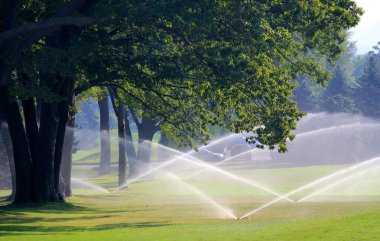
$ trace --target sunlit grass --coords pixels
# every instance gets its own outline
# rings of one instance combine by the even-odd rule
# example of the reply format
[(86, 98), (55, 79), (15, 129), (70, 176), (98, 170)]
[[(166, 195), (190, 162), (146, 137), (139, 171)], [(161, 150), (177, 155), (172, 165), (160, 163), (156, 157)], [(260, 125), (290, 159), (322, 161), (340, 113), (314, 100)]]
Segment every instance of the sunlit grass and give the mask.
[[(135, 240), (373, 240), (379, 234), (380, 220), (380, 202), (371, 201), (369, 197), (362, 196), (354, 202), (344, 202), (337, 200), (330, 202), (289, 203), (283, 200), (257, 213), (248, 220), (239, 220), (223, 219), (219, 211), (189, 190), (177, 180), (170, 180), (164, 172), (151, 174), (147, 180), (141, 180), (118, 192), (107, 194), (74, 185), (74, 197), (67, 199), (67, 203), (36, 207), (14, 206), (0, 206), (0, 240)], [(248, 185), (211, 172), (206, 171), (193, 178), (185, 181), (232, 211), (239, 217), (277, 197)], [(248, 178), (284, 194), (315, 179), (347, 167), (347, 165), (331, 165), (294, 168), (231, 170), (236, 175)], [(99, 177), (93, 167), (85, 166), (74, 166), (74, 176), (81, 178), (112, 191), (117, 188), (117, 172)], [(375, 178), (364, 180), (365, 185), (376, 187), (379, 180)], [(0, 197), (6, 197), (10, 191), (0, 191)], [(379, 192), (374, 192), (373, 200), (379, 200)]]
[[(220, 218), (214, 208), (192, 193), (179, 183), (169, 179), (145, 180), (130, 185), (128, 189), (107, 195), (93, 190), (74, 188), (74, 197), (68, 198), (66, 203), (30, 207), (20, 206), (0, 206), (0, 240), (96, 240), (195, 240), (335, 240), (378, 240), (380, 233), (380, 202), (324, 202), (296, 203), (280, 202), (254, 215), (248, 220), (233, 220)], [(200, 179), (188, 180), (191, 185), (196, 186), (216, 200), (234, 211), (239, 216), (273, 199), (272, 195), (245, 186), (235, 181), (209, 181)], [(338, 167), (326, 167), (274, 170), (276, 178), (294, 176), (302, 172), (305, 176), (329, 173)], [(94, 183), (113, 191), (117, 182), (115, 174), (89, 179)], [(283, 191), (289, 189), (291, 185), (285, 183), (276, 188)], [(252, 175), (264, 175), (264, 170), (252, 171)], [(10, 191), (1, 191), (0, 196), (5, 196)]]

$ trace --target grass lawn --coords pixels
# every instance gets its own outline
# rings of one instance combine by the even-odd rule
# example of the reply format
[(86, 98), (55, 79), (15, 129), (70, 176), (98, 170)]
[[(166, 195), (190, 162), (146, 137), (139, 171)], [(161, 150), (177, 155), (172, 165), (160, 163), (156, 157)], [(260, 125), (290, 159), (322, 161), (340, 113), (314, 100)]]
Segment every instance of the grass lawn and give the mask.
[[(220, 214), (213, 206), (190, 194), (180, 183), (162, 179), (163, 180), (148, 180), (129, 185), (129, 189), (109, 194), (77, 188), (74, 191), (75, 196), (67, 199), (66, 203), (41, 206), (37, 207), (9, 206), (4, 201), (0, 207), (0, 240), (10, 241), (15, 240), (52, 240), (56, 241), (65, 240), (73, 241), (82, 240), (111, 240), (115, 241), (134, 240), (273, 240), (330, 240), (380, 240), (380, 202), (368, 201), (342, 202), (315, 202), (295, 203), (281, 202), (259, 212), (249, 219), (237, 220), (219, 218)], [(189, 182), (234, 211), (236, 215), (241, 215), (271, 200), (273, 196), (257, 191), (250, 192), (235, 182), (207, 181), (199, 179)], [(297, 180), (302, 176), (307, 177), (337, 169), (337, 167), (316, 167), (282, 170), (274, 170), (274, 175), (278, 180), (281, 175), (285, 178), (292, 176)], [(116, 181), (113, 175), (91, 179), (91, 181), (111, 190)], [(278, 187), (281, 192), (290, 190), (291, 182)], [(257, 170), (255, 176), (265, 176), (264, 170)], [(0, 196), (5, 196), (8, 191), (1, 191)]]
[[(68, 198), (65, 203), (31, 207), (19, 206), (8, 206), (6, 202), (0, 203), (0, 240), (52, 240), (56, 241), (67, 240), (227, 240), (379, 240), (380, 234), (380, 182), (377, 169), (371, 167), (365, 178), (351, 180), (348, 185), (340, 186), (324, 194), (330, 197), (340, 191), (345, 190), (338, 200), (318, 201), (299, 203), (280, 202), (257, 213), (249, 219), (239, 220), (226, 219), (226, 215), (193, 193), (191, 188), (177, 180), (168, 180), (164, 173), (156, 173), (146, 180), (131, 184), (128, 189), (109, 194), (87, 189), (73, 181), (74, 197)], [(276, 198), (272, 195), (236, 180), (226, 178), (217, 173), (204, 170), (194, 178), (185, 181), (225, 207), (227, 207), (238, 217)], [(279, 193), (286, 193), (311, 181), (347, 167), (347, 165), (315, 166), (309, 167), (262, 169), (241, 168), (237, 170), (229, 165), (222, 167), (241, 177), (252, 178)], [(117, 172), (99, 178), (93, 166), (73, 166), (73, 176), (100, 186), (111, 191), (115, 189)], [(75, 162), (94, 161), (95, 150), (79, 152)], [(10, 194), (6, 189), (0, 192), (0, 198)], [(292, 197), (298, 199), (307, 193), (301, 193)], [(172, 172), (181, 176), (174, 165)], [(186, 167), (181, 164), (180, 168)]]

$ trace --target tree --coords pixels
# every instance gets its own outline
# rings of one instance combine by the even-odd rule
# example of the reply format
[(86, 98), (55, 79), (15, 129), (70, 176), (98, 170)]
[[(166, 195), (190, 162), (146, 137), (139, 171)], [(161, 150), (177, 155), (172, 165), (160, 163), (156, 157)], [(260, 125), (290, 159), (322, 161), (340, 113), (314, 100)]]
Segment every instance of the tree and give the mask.
[[(130, 150), (128, 157), (130, 169), (129, 172), (129, 177), (137, 176), (140, 173), (145, 170), (150, 163), (151, 157), (152, 142), (154, 136), (159, 130), (160, 124), (164, 123), (158, 119), (159, 117), (142, 106), (138, 106), (131, 104), (134, 101), (126, 101), (130, 103), (129, 105), (127, 114), (129, 113), (131, 118), (134, 122), (136, 126), (138, 134), (137, 146), (136, 148), (132, 139), (133, 138), (127, 139), (131, 141), (126, 143)], [(126, 120), (128, 118), (126, 115)], [(129, 125), (129, 119), (128, 122)]]
[[(40, 79), (43, 86), (48, 89), (51, 93), (70, 100), (51, 103), (51, 99), (44, 96), (41, 100), (41, 115), (40, 129), (36, 124), (35, 105), (32, 94), (19, 99), (24, 101), (22, 108), (26, 120), (24, 125), (20, 107), (17, 103), (18, 99), (23, 94), (19, 93), (14, 95), (10, 94), (10, 88), (16, 84), (24, 85), (25, 81), (22, 77), (29, 75), (21, 70), (17, 79), (11, 77), (12, 72), (21, 67), (25, 59), (26, 54), (36, 52), (30, 47), (48, 35), (45, 40), (46, 46), (63, 48), (65, 43), (64, 35), (71, 31), (67, 29), (63, 31), (60, 27), (69, 25), (81, 27), (97, 23), (93, 19), (82, 17), (69, 17), (73, 14), (93, 6), (87, 1), (75, 0), (66, 4), (62, 1), (47, 2), (37, 1), (28, 4), (23, 1), (1, 1), (0, 24), (0, 83), (1, 101), (7, 117), (14, 152), (16, 175), (16, 191), (15, 202), (27, 202), (34, 201), (41, 202), (62, 200), (63, 196), (59, 189), (60, 167), (64, 134), (67, 119), (68, 107), (72, 94), (73, 81), (56, 73), (49, 73), (41, 71)], [(51, 19), (42, 19), (46, 17)]]
[(5, 147), (6, 157), (7, 157), (6, 162), (8, 160), (11, 177), (12, 186), (12, 190), (11, 194), (8, 198), (9, 202), (10, 201), (14, 200), (16, 191), (16, 179), (14, 159), (13, 153), (13, 149), (8, 125), (6, 121), (6, 119), (0, 108), (0, 127), (2, 139)]
[(368, 58), (365, 67), (363, 75), (360, 77), (359, 82), (360, 86), (355, 93), (356, 102), (358, 107), (363, 114), (369, 116), (376, 118), (380, 118), (380, 109), (379, 104), (380, 98), (380, 55), (379, 46), (375, 46), (373, 51), (368, 54)]
[(332, 73), (332, 78), (329, 82), (323, 96), (322, 95), (323, 110), (331, 112), (357, 112), (357, 110), (353, 96), (354, 89), (358, 87), (358, 84), (354, 75), (355, 67), (354, 63), (355, 59), (355, 55), (356, 49), (354, 43), (347, 42), (345, 45), (345, 50), (340, 58), (330, 69)]
[[(327, 1), (314, 0), (310, 1), (293, 0), (285, 3), (274, 1), (177, 1), (173, 2), (141, 1), (115, 1), (109, 5), (107, 1), (74, 0), (46, 2), (40, 0), (22, 8), (22, 1), (1, 1), (2, 16), (7, 15), (0, 28), (0, 97), (6, 113), (14, 149), (16, 169), (16, 202), (46, 202), (62, 200), (63, 196), (59, 186), (60, 165), (62, 157), (63, 140), (70, 106), (74, 97), (74, 86), (102, 86), (117, 87), (152, 112), (165, 123), (160, 128), (178, 143), (193, 145), (208, 141), (207, 128), (209, 124), (217, 124), (225, 129), (236, 132), (253, 130), (260, 142), (272, 148), (278, 147), (280, 151), (286, 150), (286, 139), (294, 137), (291, 132), (302, 115), (290, 97), (295, 86), (290, 80), (301, 74), (307, 74), (320, 83), (327, 81), (329, 75), (309, 52), (332, 61), (337, 58), (342, 50), (341, 45), (347, 36), (341, 29), (348, 29), (358, 23), (361, 10), (351, 0)], [(18, 101), (31, 101), (37, 97), (41, 100), (41, 116), (37, 135), (34, 121), (35, 105), (19, 106)], [(26, 114), (33, 122), (23, 122), (22, 113)], [(26, 86), (22, 78), (24, 73), (30, 80)], [(36, 3), (43, 4), (44, 8), (36, 8)], [(86, 27), (96, 24), (94, 28)]]
[[(101, 97), (98, 101), (100, 117), (99, 116), (99, 120), (100, 128), (99, 126), (100, 134), (99, 132), (100, 138), (100, 143), (101, 149), (100, 156), (100, 160), (99, 175), (101, 175), (108, 174), (111, 170), (111, 144), (110, 135), (109, 128), (110, 130), (109, 121), (109, 113), (108, 96), (106, 93), (105, 96)], [(115, 112), (116, 114), (116, 109)]]
[(302, 111), (313, 112), (323, 111), (332, 112), (358, 112), (353, 94), (358, 85), (355, 75), (358, 70), (358, 68), (355, 63), (357, 59), (355, 55), (356, 50), (354, 42), (346, 42), (343, 44), (344, 50), (339, 60), (336, 61), (330, 65), (323, 58), (320, 63), (327, 66), (325, 67), (332, 73), (332, 77), (326, 86), (318, 85), (306, 76), (301, 76), (296, 79), (298, 86), (293, 95), (293, 99), (295, 100)]
[(307, 76), (300, 76), (295, 80), (298, 86), (293, 93), (293, 98), (297, 103), (298, 108), (302, 111), (309, 112), (314, 112), (323, 111), (323, 96), (325, 91), (323, 87), (315, 82)]
[(125, 184), (126, 180), (126, 153), (125, 120), (125, 109), (124, 105), (120, 102), (117, 94), (117, 90), (115, 89), (110, 88), (109, 91), (112, 103), (115, 113), (117, 117), (118, 129), (118, 141), (119, 163), (118, 182), (119, 186), (123, 186)]
[(67, 124), (68, 129), (67, 127), (65, 134), (64, 140), (62, 157), (61, 172), (63, 180), (64, 191), (65, 197), (71, 197), (72, 195), (71, 182), (72, 162), (72, 158), (74, 142), (75, 139), (74, 134), (75, 130), (74, 132), (75, 123), (74, 114), (72, 114), (70, 119)]

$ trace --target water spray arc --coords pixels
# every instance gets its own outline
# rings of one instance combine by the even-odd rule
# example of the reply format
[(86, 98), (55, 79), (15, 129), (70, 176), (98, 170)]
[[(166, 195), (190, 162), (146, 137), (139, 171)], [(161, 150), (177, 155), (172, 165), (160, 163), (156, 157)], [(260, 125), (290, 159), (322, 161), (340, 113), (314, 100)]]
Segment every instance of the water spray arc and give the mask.
[(322, 128), (310, 131), (300, 133), (296, 135), (297, 138), (301, 138), (307, 136), (318, 133), (330, 131), (339, 129), (352, 128), (358, 127), (364, 124), (368, 126), (366, 127), (380, 127), (380, 124), (376, 123), (364, 123), (356, 122), (358, 123), (349, 124), (337, 125), (329, 127)]
[[(181, 152), (177, 150), (158, 144), (155, 145), (159, 145), (163, 148), (173, 153), (183, 156), (184, 157), (179, 157), (165, 163), (155, 168), (153, 168), (149, 171), (145, 173), (144, 172), (144, 176), (151, 173), (155, 171), (158, 171), (164, 167), (176, 161), (181, 160), (190, 164), (198, 166), (202, 168), (205, 168), (217, 173), (235, 180), (246, 184), (262, 190), (271, 194), (277, 196), (281, 199), (284, 199), (288, 201), (293, 203), (294, 201), (289, 198), (274, 191), (260, 184), (255, 182), (235, 175), (220, 168), (216, 167), (197, 158), (187, 154), (185, 155)], [(126, 185), (130, 184), (133, 181), (136, 181), (136, 178), (132, 180), (132, 181), (128, 181)], [(113, 192), (120, 190), (121, 188), (118, 189)], [(141, 178), (140, 176), (139, 179)]]
[[(380, 161), (380, 157), (376, 157), (363, 162), (357, 164), (339, 171), (333, 173), (318, 179), (309, 183), (290, 192), (284, 195), (284, 197), (289, 197), (295, 194), (307, 189), (320, 183), (322, 183), (333, 178), (346, 173), (354, 170), (367, 165)], [(277, 198), (243, 215), (240, 219), (243, 219), (248, 217), (282, 200), (281, 198)]]
[[(252, 150), (245, 151), (236, 155), (232, 156), (229, 157), (224, 160), (217, 162), (214, 164), (212, 165), (216, 167), (228, 162), (236, 158), (250, 153), (256, 149), (250, 149)], [(197, 175), (205, 171), (205, 169), (202, 169), (198, 171), (191, 174), (184, 179), (188, 179)]]
[[(363, 124), (364, 123), (357, 122), (356, 123), (350, 124), (337, 125), (329, 127), (322, 128), (310, 131), (308, 131), (297, 134), (297, 138), (300, 138), (315, 134), (319, 134), (319, 133), (338, 129), (351, 128), (357, 127)], [(231, 156), (221, 161), (215, 163), (214, 166), (219, 166), (232, 160), (239, 157), (253, 152), (257, 148), (253, 148), (255, 149), (248, 150), (233, 156)], [(187, 179), (197, 175), (203, 172), (205, 170), (203, 169), (202, 169), (186, 177), (185, 179)], [(374, 127), (380, 127), (380, 124), (372, 123), (368, 124), (368, 123), (365, 124), (370, 125)]]
[(207, 195), (197, 188), (181, 179), (181, 178), (170, 172), (166, 172), (165, 170), (164, 174), (179, 182), (184, 185), (194, 193), (200, 198), (202, 199), (212, 206), (218, 211), (225, 214), (228, 217), (234, 219), (238, 219), (233, 213), (232, 211), (225, 207), (220, 204)]
[(190, 151), (186, 153), (182, 153), (182, 155), (177, 157), (175, 157), (161, 164), (156, 167), (151, 168), (147, 171), (141, 174), (134, 178), (127, 180), (126, 183), (121, 186), (112, 192), (113, 193), (118, 191), (126, 187), (130, 184), (135, 182), (141, 179), (150, 174), (160, 170), (161, 169), (172, 164), (181, 159), (185, 157), (185, 156), (189, 156), (189, 153), (193, 152), (191, 151)]
[[(172, 164), (184, 157), (191, 156), (191, 154), (195, 153), (195, 150), (191, 150), (189, 151), (184, 153), (179, 151), (180, 155), (173, 158), (163, 163), (156, 167), (154, 167), (144, 173), (141, 174), (131, 179), (127, 180), (127, 182), (112, 192), (116, 192), (128, 186), (128, 185), (137, 181), (152, 173)], [(221, 142), (234, 137), (237, 135), (235, 134), (231, 134), (224, 137), (209, 143), (209, 146), (217, 145)], [(206, 147), (207, 146), (203, 146), (198, 149), (202, 149)], [(160, 144), (156, 144), (162, 147), (166, 147)], [(157, 143), (152, 143), (152, 145)]]
[[(214, 207), (218, 212), (222, 213), (227, 216), (226, 217), (234, 219), (238, 219), (234, 213), (229, 209), (228, 208), (223, 206), (217, 202), (209, 196), (194, 186), (189, 183), (188, 183), (173, 173), (168, 171), (159, 170), (157, 171), (161, 172), (170, 178), (176, 181), (185, 186), (189, 189), (201, 199), (205, 201), (208, 204)], [(149, 168), (149, 165), (140, 162), (140, 164), (145, 166)]]
[[(136, 169), (138, 174), (128, 180), (124, 185), (108, 190), (96, 184), (91, 183), (91, 179), (80, 176), (84, 179), (72, 178), (73, 183), (78, 190), (92, 190), (91, 193), (114, 193), (152, 173), (160, 173), (153, 178), (162, 179), (172, 185), (179, 185), (180, 190), (184, 190), (187, 197), (211, 211), (209, 214), (219, 214), (219, 218), (238, 219), (243, 219), (284, 200), (294, 203), (301, 203), (311, 201), (329, 201), (331, 197), (338, 201), (340, 197), (351, 197), (352, 193), (354, 198), (346, 200), (362, 201), (367, 199), (378, 200), (374, 195), (380, 195), (380, 192), (372, 192), (376, 187), (377, 180), (375, 176), (380, 169), (380, 152), (376, 146), (380, 138), (380, 122), (363, 117), (354, 118), (350, 115), (342, 117), (339, 113), (335, 117), (328, 113), (309, 115), (308, 120), (303, 120), (302, 126), (297, 130), (297, 139), (289, 145), (289, 153), (277, 155), (274, 150), (236, 147), (237, 138), (244, 134), (231, 134), (215, 140), (204, 146), (199, 147), (198, 150), (204, 150), (198, 153), (194, 150), (183, 152), (155, 143), (149, 143), (160, 147), (152, 149), (151, 156), (154, 161), (149, 164), (135, 160), (146, 168)], [(251, 197), (256, 198), (258, 188), (265, 197), (260, 196), (260, 206), (244, 214), (237, 210), (232, 210), (232, 207), (246, 208), (237, 205), (252, 203)], [(300, 183), (285, 194), (277, 193), (275, 189), (281, 190), (294, 183)], [(316, 170), (325, 173), (313, 180), (307, 175), (310, 170), (314, 176)], [(295, 172), (296, 177), (290, 184), (285, 181)], [(242, 189), (230, 193), (225, 191), (233, 188), (244, 186)], [(98, 163), (82, 163), (77, 162), (73, 165), (98, 165)], [(351, 186), (351, 184), (360, 182), (360, 186)], [(87, 136), (82, 133), (84, 140), (88, 140)], [(158, 195), (165, 195), (165, 192), (158, 192)], [(119, 138), (110, 136), (113, 141)], [(268, 155), (270, 159), (266, 159), (264, 155)], [(358, 163), (357, 160), (365, 160), (365, 161)], [(150, 189), (141, 189), (145, 192)], [(345, 165), (340, 167), (334, 165)]]
[(369, 167), (357, 173), (352, 174), (341, 179), (331, 183), (313, 192), (298, 200), (297, 203), (303, 202), (312, 197), (332, 188), (348, 181), (359, 176), (361, 176), (367, 173), (368, 173), (369, 169), (374, 167)]

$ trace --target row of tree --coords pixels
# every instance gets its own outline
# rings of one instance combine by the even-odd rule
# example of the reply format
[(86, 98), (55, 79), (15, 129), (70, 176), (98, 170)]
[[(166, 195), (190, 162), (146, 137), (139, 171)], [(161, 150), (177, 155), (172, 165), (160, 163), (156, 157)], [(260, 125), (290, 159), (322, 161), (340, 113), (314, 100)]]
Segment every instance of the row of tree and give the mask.
[(346, 112), (355, 113), (378, 119), (380, 118), (380, 105), (378, 105), (380, 93), (380, 58), (379, 47), (375, 45), (374, 50), (364, 55), (356, 55), (355, 44), (347, 42), (345, 46), (345, 50), (340, 59), (335, 65), (329, 68), (332, 74), (332, 78), (325, 87), (316, 84), (307, 77), (302, 76), (297, 79), (299, 86), (294, 93), (293, 97), (297, 102), (300, 109), (307, 112), (319, 112), (323, 111), (330, 112)]
[[(109, 90), (117, 113), (119, 136), (125, 138), (126, 107), (136, 107), (152, 114), (160, 123), (160, 130), (174, 140), (177, 144), (194, 146), (209, 139), (207, 128), (211, 123), (233, 132), (254, 131), (260, 142), (272, 148), (278, 147), (280, 151), (286, 150), (286, 140), (293, 137), (292, 132), (302, 114), (291, 97), (295, 85), (292, 81), (298, 74), (306, 74), (319, 83), (325, 83), (331, 75), (318, 61), (323, 55), (327, 62), (335, 62), (342, 50), (341, 44), (346, 40), (346, 33), (341, 29), (349, 29), (357, 24), (362, 11), (352, 0), (327, 1), (311, 0), (273, 1), (269, 0), (251, 1), (204, 0), (200, 1), (102, 0), (0, 0), (0, 103), (8, 124), (13, 149), (15, 169), (15, 202), (51, 202), (64, 200), (63, 179), (68, 169), (63, 162), (65, 136), (73, 134), (65, 128), (72, 125), (76, 96), (89, 94), (102, 88)], [(72, 143), (66, 142), (70, 149)]]

